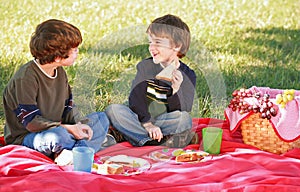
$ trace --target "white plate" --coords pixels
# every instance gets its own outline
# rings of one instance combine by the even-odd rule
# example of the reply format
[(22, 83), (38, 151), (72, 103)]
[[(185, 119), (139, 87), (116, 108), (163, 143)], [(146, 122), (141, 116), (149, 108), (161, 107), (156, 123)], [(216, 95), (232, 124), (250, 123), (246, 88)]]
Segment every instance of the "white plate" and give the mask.
[(97, 166), (93, 166), (93, 168), (92, 172), (99, 174), (108, 175), (103, 167), (105, 163), (106, 164), (112, 163), (115, 164), (122, 165), (124, 169), (124, 172), (121, 174), (119, 175), (130, 175), (139, 174), (150, 169), (151, 165), (148, 161), (144, 159), (131, 156), (123, 155), (118, 155), (114, 156), (107, 156), (100, 158), (93, 163)]
[[(149, 154), (149, 158), (150, 158), (156, 161), (166, 162), (184, 163), (191, 163), (202, 162), (208, 159), (209, 158), (209, 153), (199, 150), (186, 150), (179, 148), (166, 148), (155, 151), (154, 151)], [(199, 161), (183, 162), (176, 162), (175, 160), (177, 155), (184, 154), (186, 153), (196, 153), (199, 155), (203, 156), (204, 158)]]

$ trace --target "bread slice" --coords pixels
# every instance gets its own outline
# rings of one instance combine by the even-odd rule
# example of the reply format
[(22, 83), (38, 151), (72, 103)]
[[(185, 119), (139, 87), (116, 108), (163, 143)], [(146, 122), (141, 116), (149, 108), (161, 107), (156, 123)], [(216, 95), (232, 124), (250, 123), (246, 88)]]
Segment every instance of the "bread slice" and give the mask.
[(156, 75), (156, 79), (170, 81), (171, 83), (173, 75), (172, 74), (175, 69), (176, 69), (176, 65), (175, 62), (173, 62), (165, 68), (159, 73)]
[(124, 167), (123, 165), (115, 164), (98, 164), (94, 163), (93, 165), (93, 169), (96, 169), (96, 172), (99, 174), (123, 174), (125, 172)]
[(106, 164), (107, 169), (107, 173), (110, 174), (122, 174), (124, 171), (124, 169), (122, 165), (114, 164)]
[(129, 167), (132, 167), (137, 166), (134, 160), (130, 157), (126, 155), (115, 155), (117, 156), (113, 156), (109, 158), (105, 161), (105, 164), (117, 164)]

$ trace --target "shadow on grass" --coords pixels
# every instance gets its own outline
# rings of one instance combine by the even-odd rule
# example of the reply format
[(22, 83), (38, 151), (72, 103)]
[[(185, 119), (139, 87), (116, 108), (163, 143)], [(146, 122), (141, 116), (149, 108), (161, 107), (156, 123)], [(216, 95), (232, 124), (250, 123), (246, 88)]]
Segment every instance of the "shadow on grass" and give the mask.
[(222, 72), (228, 88), (228, 95), (235, 89), (242, 87), (249, 87), (254, 86), (269, 87), (283, 89), (291, 88), (296, 89), (300, 89), (300, 77), (299, 73), (300, 65), (300, 30), (280, 28), (252, 29), (236, 33), (232, 38), (231, 46), (226, 49), (217, 50), (223, 52), (229, 52), (234, 55), (240, 55), (253, 60), (259, 60), (265, 65), (242, 65), (235, 67), (230, 67)]
[(242, 49), (241, 51), (242, 55), (243, 53), (259, 59), (263, 61), (267, 61), (271, 65), (278, 65), (282, 64), (299, 62), (300, 52), (300, 30), (292, 29), (287, 29), (280, 27), (282, 28), (258, 29), (249, 29), (242, 33), (238, 34), (240, 38), (237, 40), (240, 40)]

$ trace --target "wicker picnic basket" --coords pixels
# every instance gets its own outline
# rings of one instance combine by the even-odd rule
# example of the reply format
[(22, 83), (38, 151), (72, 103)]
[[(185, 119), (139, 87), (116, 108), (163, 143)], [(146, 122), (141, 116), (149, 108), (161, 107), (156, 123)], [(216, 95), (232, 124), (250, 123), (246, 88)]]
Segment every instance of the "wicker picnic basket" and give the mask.
[[(262, 150), (270, 152), (277, 154), (281, 154), (286, 152), (294, 148), (300, 148), (300, 139), (291, 142), (287, 142), (280, 139), (276, 133), (270, 121), (271, 116), (268, 118), (262, 118), (262, 114), (258, 109), (258, 112), (251, 113), (251, 114), (241, 121), (240, 128), (244, 143), (254, 146)], [(262, 99), (261, 95), (266, 95), (266, 93), (270, 100), (273, 99), (272, 105), (276, 106), (274, 99), (277, 94), (283, 92), (282, 90), (266, 88), (259, 88), (255, 87), (255, 89), (251, 89), (251, 93), (249, 97), (253, 98), (253, 101), (257, 101), (256, 103)], [(237, 110), (233, 110), (232, 113), (239, 113), (242, 111)], [(259, 93), (260, 97), (252, 96), (257, 94), (255, 93)], [(241, 100), (244, 101), (246, 100)]]
[(240, 126), (242, 135), (244, 143), (254, 146), (262, 150), (270, 152), (277, 154), (281, 154), (286, 152), (294, 148), (300, 147), (300, 141), (299, 139), (293, 142), (286, 142), (280, 139), (275, 132), (272, 125), (271, 124), (268, 119), (264, 119), (260, 117), (259, 113), (254, 113), (250, 115), (247, 118), (242, 121)]

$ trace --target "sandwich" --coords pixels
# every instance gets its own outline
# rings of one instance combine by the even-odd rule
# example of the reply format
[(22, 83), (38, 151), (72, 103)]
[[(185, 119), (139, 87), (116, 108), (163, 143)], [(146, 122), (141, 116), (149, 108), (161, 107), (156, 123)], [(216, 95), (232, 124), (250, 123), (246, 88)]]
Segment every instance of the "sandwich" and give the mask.
[(162, 153), (156, 151), (151, 154), (154, 158), (155, 160), (166, 161), (170, 160), (171, 158), (171, 157)]
[(96, 169), (96, 172), (99, 174), (123, 174), (125, 171), (123, 166), (118, 164), (100, 164), (94, 163), (93, 165), (93, 169)]
[(173, 73), (173, 72), (176, 68), (176, 64), (177, 63), (173, 62), (171, 64), (164, 68), (161, 72), (156, 75), (156, 79), (163, 80), (171, 82), (172, 81)]
[(202, 161), (200, 160), (204, 159), (204, 155), (200, 154), (199, 154), (196, 152), (188, 152), (190, 153), (186, 153), (176, 156), (176, 162), (191, 162)]
[(126, 155), (116, 155), (118, 156), (114, 156), (107, 159), (104, 163), (107, 164), (116, 164), (124, 166), (134, 168), (138, 168), (142, 166), (136, 161), (137, 160), (133, 158)]
[(93, 170), (97, 172), (99, 174), (132, 174), (137, 173), (141, 171), (143, 166), (150, 166), (148, 162), (146, 160), (125, 155), (115, 155), (117, 156), (106, 157), (100, 160), (99, 163), (94, 163), (93, 166)]

